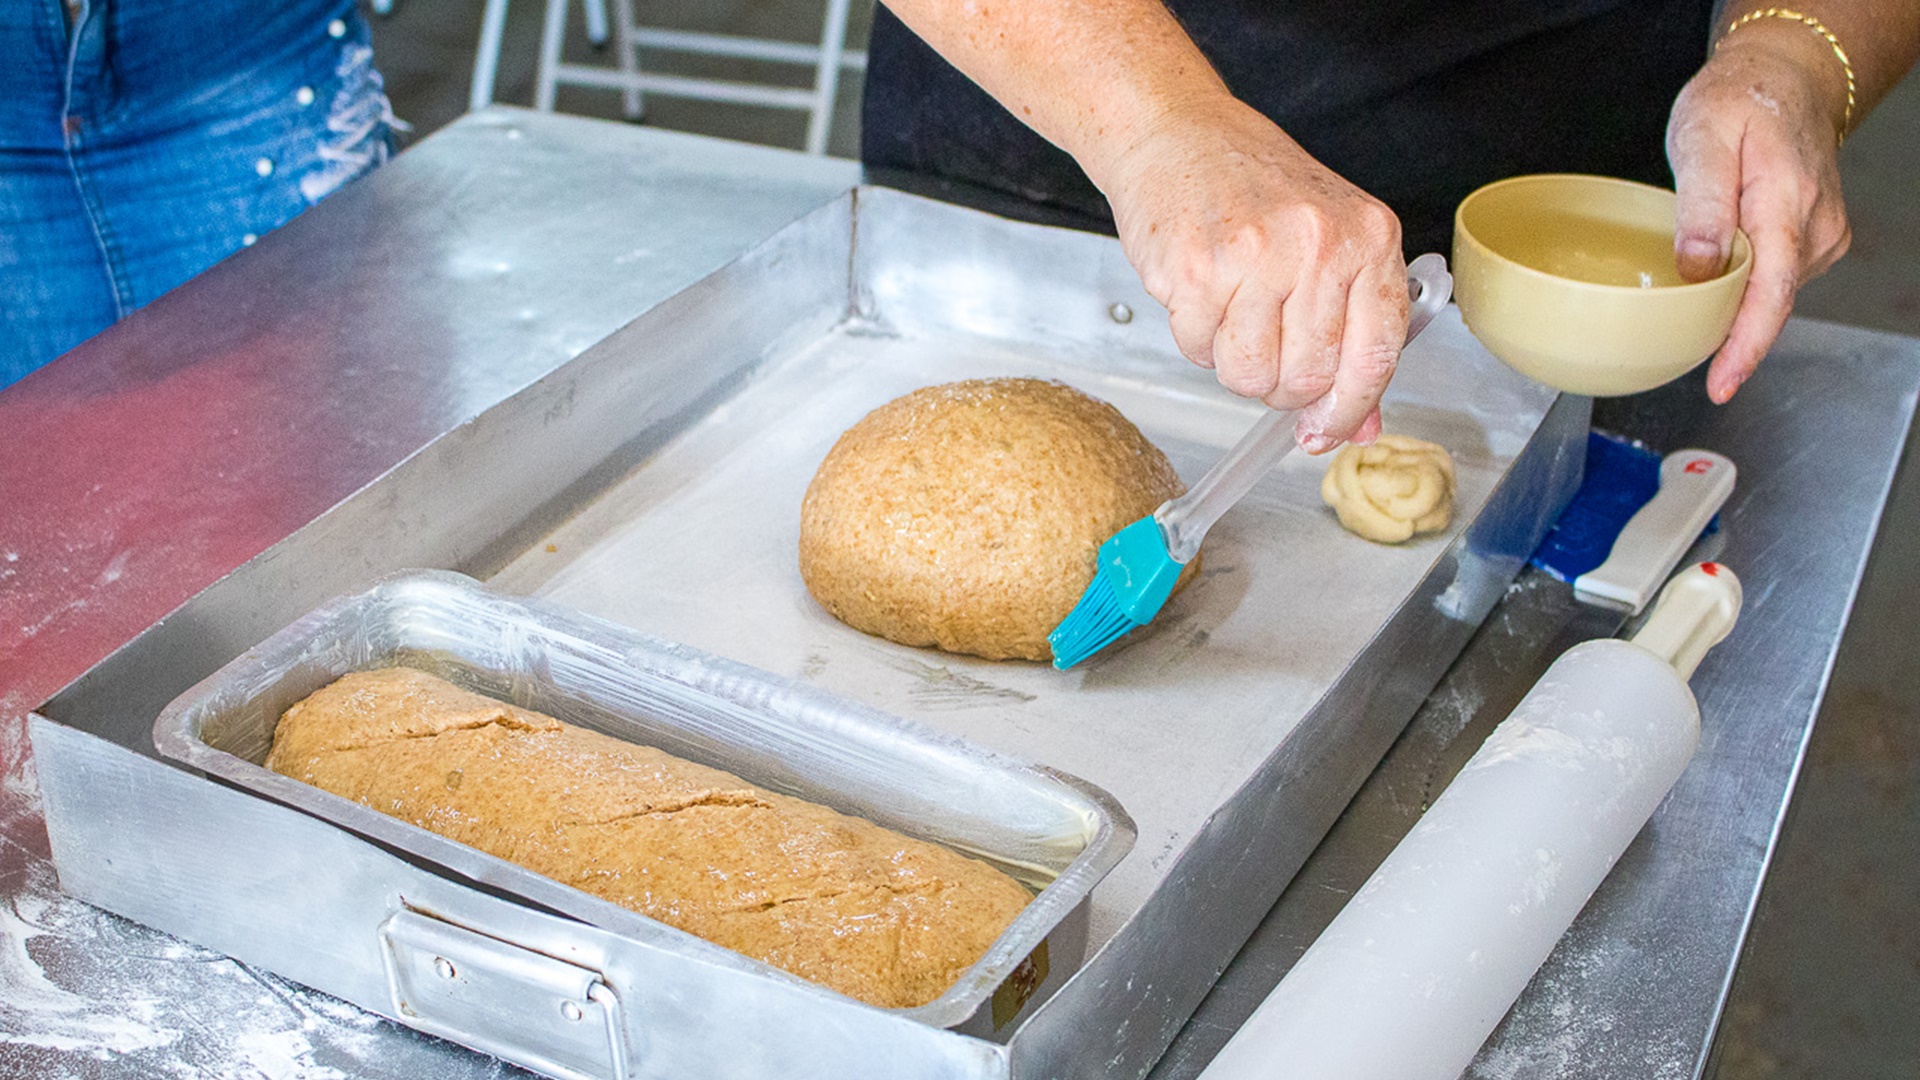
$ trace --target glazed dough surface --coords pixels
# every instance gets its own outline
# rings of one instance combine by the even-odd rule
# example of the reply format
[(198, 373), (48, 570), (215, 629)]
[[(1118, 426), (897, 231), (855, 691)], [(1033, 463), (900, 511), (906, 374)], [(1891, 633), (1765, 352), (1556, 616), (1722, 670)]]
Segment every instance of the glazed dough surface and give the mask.
[(1453, 463), (1447, 451), (1439, 445), (1412, 437), (1381, 435), (1372, 447), (1349, 445), (1341, 449), (1322, 480), (1322, 496), (1348, 530), (1364, 538), (1383, 543), (1400, 543), (1419, 533), (1444, 530), (1451, 520), (1455, 483)]
[(1099, 544), (1184, 490), (1170, 462), (1117, 409), (1064, 384), (1033, 379), (992, 379), (926, 387), (885, 404), (848, 429), (826, 457), (806, 493), (801, 512), (800, 569), (808, 589), (823, 608), (853, 627), (900, 643), (998, 659), (1050, 659), (1046, 636), (1070, 612), (1093, 577)]
[(1025, 887), (987, 864), (811, 802), (756, 789), (736, 776), (475, 694), (428, 673), (396, 667), (347, 675), (289, 708), (278, 724), (266, 766), (875, 1005), (907, 1008), (938, 998), (985, 950), (1030, 899)]

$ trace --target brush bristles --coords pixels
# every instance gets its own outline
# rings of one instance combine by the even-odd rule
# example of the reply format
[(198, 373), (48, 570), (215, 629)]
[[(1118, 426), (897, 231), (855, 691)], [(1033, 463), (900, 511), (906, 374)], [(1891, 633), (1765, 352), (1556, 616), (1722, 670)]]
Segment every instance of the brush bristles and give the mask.
[(1072, 611), (1048, 637), (1056, 669), (1065, 670), (1085, 660), (1141, 624), (1133, 621), (1123, 609), (1106, 573), (1097, 573)]

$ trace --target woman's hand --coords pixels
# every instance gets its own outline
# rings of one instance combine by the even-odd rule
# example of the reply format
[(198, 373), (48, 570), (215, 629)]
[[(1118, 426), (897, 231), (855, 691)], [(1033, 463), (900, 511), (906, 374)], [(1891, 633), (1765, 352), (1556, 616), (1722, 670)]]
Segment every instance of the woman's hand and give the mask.
[(1278, 409), (1304, 409), (1295, 430), (1303, 448), (1320, 453), (1349, 438), (1368, 443), (1379, 432), (1378, 402), (1395, 368), (1407, 323), (1408, 295), (1398, 220), (1390, 209), (1318, 163), (1268, 119), (1233, 99), (1222, 96), (1165, 116), (1113, 158), (1088, 170), (1112, 203), (1121, 241), (1149, 293), (1169, 309), (1174, 339), (1187, 358), (1214, 371), (1223, 387)]
[(1746, 24), (1727, 36), (1711, 58), (1679, 94), (1670, 117), (1666, 146), (1677, 184), (1679, 206), (1675, 242), (1679, 271), (1686, 280), (1706, 280), (1725, 269), (1736, 225), (1746, 232), (1753, 246), (1753, 268), (1729, 336), (1709, 368), (1708, 391), (1714, 402), (1725, 403), (1754, 371), (1785, 324), (1799, 286), (1829, 268), (1846, 250), (1851, 240), (1835, 157), (1846, 104), (1846, 77), (1827, 44), (1803, 25), (1772, 17)]

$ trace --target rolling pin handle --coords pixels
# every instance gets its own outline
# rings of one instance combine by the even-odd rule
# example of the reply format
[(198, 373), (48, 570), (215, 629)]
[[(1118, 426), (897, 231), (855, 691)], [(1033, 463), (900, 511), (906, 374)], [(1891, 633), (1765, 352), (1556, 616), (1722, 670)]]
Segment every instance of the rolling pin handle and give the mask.
[(1727, 637), (1736, 622), (1742, 603), (1742, 587), (1736, 575), (1725, 565), (1708, 561), (1691, 567), (1676, 575), (1662, 590), (1645, 624), (1631, 639), (1633, 644), (1655, 654), (1670, 664), (1683, 680), (1688, 680), (1709, 649)]

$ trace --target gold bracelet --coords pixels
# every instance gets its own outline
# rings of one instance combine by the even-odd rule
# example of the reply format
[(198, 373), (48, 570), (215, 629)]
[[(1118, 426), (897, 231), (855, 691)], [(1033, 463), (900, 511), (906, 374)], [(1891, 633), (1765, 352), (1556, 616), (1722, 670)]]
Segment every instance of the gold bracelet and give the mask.
[(1849, 129), (1856, 104), (1856, 82), (1854, 70), (1846, 53), (1836, 36), (1828, 27), (1815, 17), (1795, 10), (1778, 7), (1770, 7), (1746, 13), (1730, 25), (1715, 45), (1716, 49), (1741, 27), (1765, 18), (1782, 18), (1803, 24), (1826, 42), (1841, 65), (1846, 79), (1847, 95), (1845, 110), (1837, 140), (1843, 143)]

